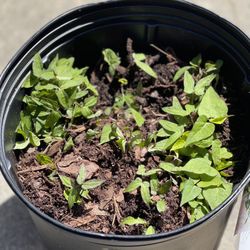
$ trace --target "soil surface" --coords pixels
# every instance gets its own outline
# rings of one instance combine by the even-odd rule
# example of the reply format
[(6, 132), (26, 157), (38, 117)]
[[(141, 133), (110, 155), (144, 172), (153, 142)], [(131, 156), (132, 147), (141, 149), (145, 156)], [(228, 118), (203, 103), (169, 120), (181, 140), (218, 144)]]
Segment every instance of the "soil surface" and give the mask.
[[(87, 129), (100, 130), (108, 122), (115, 122), (123, 132), (128, 128), (131, 132), (137, 127), (133, 120), (127, 119), (124, 109), (112, 109), (109, 115), (100, 120), (92, 119), (71, 127), (68, 132), (73, 138), (75, 147), (67, 153), (63, 153), (64, 140), (56, 141), (43, 148), (30, 148), (18, 156), (17, 173), (25, 196), (37, 207), (42, 211), (53, 218), (69, 226), (89, 231), (113, 234), (122, 234), (131, 235), (144, 233), (145, 226), (120, 226), (121, 219), (128, 216), (144, 218), (155, 227), (157, 233), (170, 231), (181, 227), (189, 223), (187, 208), (180, 208), (180, 193), (178, 185), (173, 183), (164, 197), (167, 204), (167, 210), (161, 214), (155, 209), (147, 207), (141, 198), (139, 192), (127, 193), (122, 192), (134, 178), (139, 164), (144, 164), (148, 170), (158, 166), (162, 156), (156, 156), (149, 153), (146, 148), (135, 147), (123, 153), (113, 141), (100, 145), (98, 137), (88, 138)], [(129, 82), (122, 91), (136, 93), (136, 103), (145, 119), (145, 123), (140, 129), (144, 137), (157, 129), (157, 121), (167, 116), (160, 108), (171, 105), (173, 95), (177, 96), (181, 103), (185, 104), (189, 102), (188, 98), (183, 91), (183, 85), (181, 80), (173, 84), (173, 77), (177, 70), (185, 64), (179, 60), (171, 49), (167, 50), (165, 54), (158, 52), (153, 55), (147, 56), (147, 61), (157, 74), (158, 78), (154, 79), (134, 65), (132, 58), (133, 49), (132, 40), (128, 38), (127, 47), (127, 58), (118, 69), (118, 75), (114, 78), (107, 74), (108, 70), (106, 63), (100, 62), (91, 73), (91, 83), (96, 86), (99, 93), (99, 98), (96, 110), (104, 110), (115, 103), (115, 98), (121, 94), (121, 90), (118, 78), (126, 78)], [(93, 178), (105, 180), (104, 184), (90, 191), (91, 200), (86, 200), (80, 205), (76, 205), (70, 210), (63, 194), (63, 187), (58, 177), (52, 181), (48, 176), (52, 171), (45, 166), (40, 165), (36, 160), (37, 152), (43, 152), (50, 156), (53, 160), (59, 173), (75, 178), (79, 171), (81, 164), (85, 165), (88, 175), (88, 179)], [(232, 149), (236, 160), (244, 162), (246, 157), (242, 157), (247, 151), (244, 141), (238, 142), (243, 138), (238, 136), (237, 140), (232, 137), (231, 128), (228, 120), (218, 131), (218, 136), (226, 147)], [(231, 101), (228, 91), (223, 88), (227, 103)], [(165, 172), (160, 179), (165, 181), (172, 178)], [(235, 150), (235, 145), (244, 145), (240, 151)], [(228, 169), (228, 173), (233, 176), (233, 169)], [(237, 113), (237, 103), (235, 107), (234, 113)], [(152, 197), (157, 200), (158, 196)]]

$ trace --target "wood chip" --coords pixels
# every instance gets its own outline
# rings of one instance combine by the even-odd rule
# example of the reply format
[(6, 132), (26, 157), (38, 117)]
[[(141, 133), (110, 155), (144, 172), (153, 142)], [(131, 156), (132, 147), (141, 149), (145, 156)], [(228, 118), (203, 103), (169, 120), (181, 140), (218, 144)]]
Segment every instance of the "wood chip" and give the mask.
[(76, 126), (77, 125), (73, 126), (68, 129), (66, 129), (70, 132), (80, 133), (86, 130), (86, 127), (84, 125), (80, 125)]
[[(69, 175), (73, 177), (77, 177), (78, 174), (81, 167), (81, 166), (85, 167), (86, 171), (86, 180), (89, 179), (90, 179), (96, 174), (100, 167), (95, 163), (87, 160), (85, 160), (80, 157), (75, 157), (74, 159), (72, 158), (68, 160), (60, 161), (57, 165), (59, 171)], [(68, 165), (69, 164), (71, 165)]]
[(121, 189), (120, 189), (118, 193), (118, 194), (115, 195), (115, 198), (118, 203), (120, 203), (124, 201), (124, 196), (123, 191), (125, 190)]
[(107, 188), (109, 189), (101, 190), (103, 191), (99, 194), (100, 204), (99, 208), (102, 209), (111, 201), (114, 195), (114, 187), (110, 186), (112, 187)]
[(83, 225), (85, 225), (95, 220), (96, 218), (96, 216), (90, 215), (86, 216), (83, 216), (76, 219), (74, 219), (71, 221), (64, 223), (67, 225), (75, 228), (79, 227)]
[(45, 149), (44, 153), (51, 157), (58, 153), (58, 151), (62, 150), (62, 146), (64, 145), (64, 140), (60, 140), (56, 141), (51, 144)]
[(86, 209), (91, 210), (87, 213), (93, 216), (108, 216), (111, 215), (107, 212), (103, 210), (99, 209), (99, 208), (98, 204), (94, 204), (90, 202), (86, 204), (85, 205)]
[(79, 156), (72, 155), (71, 157), (65, 157), (60, 160), (57, 164), (58, 168), (61, 168), (66, 167), (72, 164), (73, 163), (77, 162), (81, 162), (82, 160), (83, 159)]
[(82, 160), (81, 164), (83, 163), (85, 168), (87, 172), (86, 177), (86, 179), (91, 179), (97, 172), (100, 168), (99, 165), (98, 165), (94, 162), (93, 162), (86, 160)]

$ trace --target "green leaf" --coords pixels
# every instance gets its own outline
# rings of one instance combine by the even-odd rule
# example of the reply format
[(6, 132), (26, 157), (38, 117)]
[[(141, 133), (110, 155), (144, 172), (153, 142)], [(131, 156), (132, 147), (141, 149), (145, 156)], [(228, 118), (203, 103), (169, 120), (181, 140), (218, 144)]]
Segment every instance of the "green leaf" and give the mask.
[(76, 202), (77, 204), (78, 198), (78, 192), (75, 188), (71, 188), (73, 189), (70, 189), (68, 196), (68, 205), (70, 209), (73, 207)]
[(61, 114), (59, 112), (52, 110), (48, 117), (47, 118), (44, 126), (46, 127), (44, 128), (50, 128), (54, 127), (61, 117)]
[(147, 182), (142, 182), (141, 185), (140, 193), (141, 193), (142, 200), (143, 200), (145, 204), (149, 206), (151, 204), (151, 200), (149, 188), (149, 183)]
[(138, 53), (133, 53), (132, 55), (135, 63), (139, 68), (149, 75), (154, 78), (157, 78), (157, 74), (156, 73), (147, 63), (141, 61), (145, 61), (146, 57), (144, 54)]
[(189, 114), (196, 111), (196, 109), (195, 105), (190, 104), (186, 104), (185, 107), (186, 110)]
[(68, 58), (60, 58), (57, 62), (57, 66), (61, 66), (64, 65), (70, 67), (72, 67), (74, 62), (74, 58), (72, 57)]
[(172, 185), (172, 184), (171, 180), (169, 180), (164, 183), (160, 185), (159, 184), (158, 192), (160, 195), (164, 195), (168, 193)]
[(170, 133), (165, 130), (166, 129), (161, 128), (161, 129), (157, 131), (157, 137), (169, 137), (172, 133), (173, 132)]
[(145, 235), (151, 235), (156, 234), (156, 232), (153, 226), (149, 226), (145, 231)]
[(194, 88), (195, 82), (192, 76), (189, 72), (190, 71), (185, 71), (184, 76), (184, 92), (188, 94), (192, 94), (194, 92)]
[(159, 123), (164, 129), (168, 131), (175, 132), (178, 130), (182, 130), (183, 128), (183, 127), (175, 123), (165, 120), (160, 120)]
[(58, 53), (51, 61), (48, 67), (49, 70), (54, 70), (56, 66), (59, 59)]
[(104, 182), (104, 180), (92, 179), (90, 180), (89, 180), (83, 183), (81, 187), (83, 188), (81, 189), (87, 189), (87, 190), (96, 188), (97, 187), (103, 184)]
[(119, 138), (124, 138), (124, 136), (120, 128), (115, 126), (114, 125), (115, 131), (114, 132), (116, 137)]
[(57, 66), (54, 71), (56, 75), (56, 78), (61, 81), (71, 80), (73, 77), (73, 70), (72, 66), (66, 65), (57, 65)]
[(218, 171), (209, 165), (211, 165), (211, 162), (208, 160), (204, 158), (195, 158), (190, 160), (183, 166), (185, 167), (181, 167), (177, 168), (179, 169), (185, 174), (190, 177), (194, 179), (208, 180), (213, 178), (218, 175)]
[(204, 158), (195, 158), (190, 160), (182, 167), (176, 167), (172, 164), (167, 162), (161, 162), (159, 167), (168, 172), (179, 175), (185, 175), (192, 178), (192, 179), (209, 180), (213, 178), (219, 174), (217, 170), (210, 166), (211, 162), (208, 160)]
[(138, 127), (140, 127), (144, 124), (145, 120), (141, 113), (136, 110), (132, 108), (129, 108), (129, 110), (132, 114), (136, 123)]
[(49, 84), (39, 84), (41, 83), (37, 84), (35, 87), (35, 90), (39, 91), (44, 90), (48, 90), (46, 91), (50, 90), (54, 90), (58, 89), (58, 86), (53, 84), (47, 83)]
[(142, 179), (141, 178), (137, 178), (131, 182), (126, 188), (124, 191), (126, 193), (132, 192), (141, 186), (142, 182)]
[(161, 171), (161, 169), (157, 168), (153, 168), (155, 169), (152, 169), (148, 171), (141, 175), (144, 176), (150, 176), (155, 174)]
[(98, 134), (98, 131), (90, 129), (88, 129), (86, 133), (87, 137), (87, 139), (90, 139), (94, 137)]
[[(24, 134), (25, 133), (25, 134), (24, 138), (26, 135), (27, 130), (28, 131), (31, 130), (32, 130), (32, 125), (31, 116), (29, 114), (25, 114), (22, 110), (20, 116), (21, 120), (20, 122), (21, 128), (19, 128), (19, 130), (23, 130)], [(24, 133), (24, 129), (26, 131), (26, 132), (25, 131)], [(21, 133), (22, 135), (22, 132)]]
[(121, 62), (121, 61), (119, 57), (118, 57), (114, 51), (108, 48), (102, 51), (104, 57), (104, 61), (108, 63), (109, 67), (109, 72), (111, 76), (114, 76), (115, 75), (115, 71), (118, 65), (119, 66)]
[(78, 76), (70, 80), (65, 81), (65, 83), (64, 83), (59, 87), (63, 90), (65, 90), (70, 88), (74, 88), (80, 86), (82, 83), (83, 85), (84, 80), (84, 77), (82, 76)]
[(86, 89), (90, 90), (94, 95), (98, 96), (98, 92), (96, 88), (91, 84), (86, 76), (85, 76), (83, 80), (84, 80), (84, 82)]
[(227, 199), (230, 195), (232, 191), (232, 184), (227, 182), (227, 183), (225, 182), (223, 187), (216, 187), (205, 189), (203, 191), (203, 193), (202, 193), (205, 199), (208, 203), (211, 209), (214, 209)]
[(195, 94), (200, 96), (204, 94), (206, 88), (210, 86), (212, 82), (216, 77), (216, 74), (209, 74), (209, 75), (204, 77), (197, 82), (194, 91), (195, 89)]
[(21, 141), (16, 141), (14, 148), (14, 150), (20, 150), (24, 149), (28, 146), (30, 142), (29, 138), (25, 139), (27, 140)]
[(163, 111), (169, 114), (180, 116), (184, 117), (189, 115), (189, 112), (185, 110), (184, 110), (176, 96), (173, 97), (173, 102), (172, 106), (168, 107), (166, 107), (162, 108)]
[(157, 177), (157, 174), (153, 174), (155, 175), (151, 175), (150, 178), (150, 190), (152, 195), (157, 195), (157, 194), (159, 187), (159, 181)]
[(188, 135), (189, 135), (189, 131), (185, 131), (187, 132), (184, 132), (180, 138), (175, 142), (171, 148), (171, 151), (176, 151), (185, 147), (186, 140)]
[(203, 140), (199, 141), (193, 144), (196, 146), (202, 148), (207, 148), (211, 146), (214, 138), (214, 137), (213, 135)]
[(166, 211), (167, 206), (165, 200), (162, 200), (162, 199), (158, 201), (157, 200), (156, 207), (159, 213), (160, 212), (161, 213)]
[(51, 80), (55, 78), (55, 75), (53, 71), (47, 70), (45, 70), (41, 73), (40, 78), (41, 79), (47, 81)]
[(191, 208), (195, 208), (199, 206), (201, 203), (202, 205), (202, 202), (195, 200), (191, 200), (193, 201), (189, 201), (188, 203)]
[(205, 216), (208, 212), (204, 208), (203, 206), (197, 206), (197, 207), (191, 210), (191, 214), (190, 223), (196, 222), (195, 221), (200, 219)]
[(175, 82), (180, 79), (183, 74), (192, 67), (188, 66), (185, 66), (183, 67), (178, 70), (177, 71), (174, 76), (173, 81), (174, 82)]
[(86, 199), (91, 199), (91, 197), (89, 195), (89, 190), (81, 190), (80, 192), (80, 196), (81, 196)]
[[(232, 161), (230, 161), (222, 159), (219, 163), (215, 168), (219, 171), (223, 170), (230, 167), (232, 167), (236, 164)], [(222, 176), (222, 172), (220, 172), (221, 174)]]
[(73, 188), (74, 184), (73, 186), (73, 181), (70, 177), (64, 176), (59, 174), (59, 177), (61, 181), (64, 186), (69, 188)]
[(33, 59), (32, 69), (32, 73), (35, 74), (33, 75), (39, 78), (41, 75), (43, 71), (43, 64), (40, 56), (38, 52), (37, 55), (36, 53)]
[(88, 90), (80, 90), (80, 91), (76, 93), (75, 100), (81, 99), (87, 95), (89, 93)]
[(199, 116), (205, 115), (207, 118), (217, 118), (226, 117), (228, 112), (228, 108), (225, 102), (216, 92), (213, 88), (214, 87), (209, 87), (206, 92), (202, 99), (202, 100), (198, 108), (198, 112)]
[(224, 117), (221, 117), (209, 119), (209, 121), (215, 124), (223, 124), (228, 117), (228, 116)]
[(195, 123), (186, 140), (185, 147), (186, 147), (197, 142), (199, 142), (209, 137), (214, 133), (215, 129), (215, 125), (211, 123), (206, 122), (207, 118), (204, 116), (200, 116)]
[(135, 101), (135, 96), (131, 93), (127, 91), (126, 92), (122, 98), (123, 98), (128, 107), (130, 107), (134, 105)]
[(97, 97), (95, 96), (91, 96), (87, 98), (84, 100), (84, 106), (88, 107), (92, 107), (96, 105), (97, 101)]
[(80, 111), (83, 117), (87, 118), (88, 120), (90, 116), (91, 117), (93, 114), (92, 110), (88, 107), (86, 106), (82, 106), (84, 107), (80, 107)]
[(185, 181), (184, 187), (182, 191), (182, 195), (181, 202), (180, 206), (182, 206), (188, 202), (193, 200), (201, 194), (202, 189), (199, 187), (195, 186), (195, 184), (193, 180), (189, 178), (186, 182)]
[(205, 181), (201, 181), (197, 183), (197, 187), (198, 186), (202, 188), (218, 187), (222, 185), (223, 183), (222, 179), (220, 175), (217, 175), (217, 176), (210, 180)]
[(212, 142), (212, 149), (211, 151), (212, 159), (215, 165), (219, 165), (223, 159), (228, 159), (232, 158), (233, 154), (230, 152), (224, 147), (222, 147), (222, 143), (217, 139)]
[(63, 152), (67, 152), (68, 151), (74, 147), (74, 143), (72, 137), (70, 136), (66, 142), (63, 149)]
[(91, 115), (88, 116), (87, 119), (91, 119), (99, 117), (103, 114), (103, 111), (101, 110), (97, 110), (96, 112)]
[(223, 61), (222, 60), (218, 60), (214, 63), (213, 61), (207, 61), (205, 64), (205, 69), (206, 73), (212, 72), (213, 71), (218, 72), (222, 66), (223, 65)]
[(36, 147), (40, 146), (40, 140), (34, 133), (30, 131), (29, 133), (30, 141), (31, 144)]
[(60, 137), (60, 138), (64, 137), (65, 133), (64, 127), (60, 124), (58, 125), (57, 126), (53, 128), (52, 133), (53, 136), (56, 137)]
[(164, 151), (170, 149), (171, 146), (180, 138), (182, 134), (184, 129), (182, 127), (182, 130), (178, 130), (168, 138), (160, 141), (156, 143), (155, 147), (152, 149), (148, 151), (152, 151), (150, 152), (154, 151)]
[(134, 225), (138, 225), (143, 224), (141, 225), (147, 224), (147, 221), (143, 219), (138, 217), (139, 218), (135, 218), (131, 216), (129, 216), (127, 217), (122, 219), (121, 221), (121, 225), (127, 225), (131, 226)]
[(85, 164), (81, 165), (79, 172), (79, 174), (77, 176), (76, 181), (78, 185), (80, 185), (84, 184), (85, 178), (86, 180), (87, 173), (86, 169), (84, 165)]
[(125, 78), (121, 78), (117, 81), (122, 85), (127, 85), (128, 84), (128, 80)]
[(121, 138), (117, 140), (116, 139), (116, 143), (122, 152), (125, 153), (126, 151), (126, 142), (125, 138)]
[(190, 66), (191, 65), (197, 68), (201, 65), (202, 61), (202, 57), (201, 54), (199, 54), (193, 58), (190, 62)]
[(105, 124), (102, 130), (101, 135), (100, 144), (103, 144), (110, 141), (110, 139), (111, 141), (110, 136), (112, 132), (112, 128), (110, 124)]
[(138, 169), (136, 173), (138, 175), (144, 175), (146, 171), (145, 166), (146, 165), (142, 165), (142, 164), (138, 166)]
[(55, 170), (54, 170), (48, 175), (48, 179), (54, 182), (56, 178), (58, 175), (57, 171)]
[(168, 172), (172, 173), (173, 172), (171, 171), (176, 172), (177, 169), (172, 163), (168, 162), (161, 162), (159, 166), (160, 168), (167, 172)]
[(37, 84), (38, 80), (31, 72), (25, 79), (22, 85), (22, 88), (31, 88), (35, 86)]
[(60, 104), (64, 109), (68, 109), (68, 100), (69, 98), (64, 90), (59, 89), (59, 90), (55, 92), (56, 95)]
[(49, 164), (53, 164), (53, 160), (47, 155), (42, 153), (38, 153), (36, 156), (36, 160), (37, 160), (39, 164), (44, 165)]

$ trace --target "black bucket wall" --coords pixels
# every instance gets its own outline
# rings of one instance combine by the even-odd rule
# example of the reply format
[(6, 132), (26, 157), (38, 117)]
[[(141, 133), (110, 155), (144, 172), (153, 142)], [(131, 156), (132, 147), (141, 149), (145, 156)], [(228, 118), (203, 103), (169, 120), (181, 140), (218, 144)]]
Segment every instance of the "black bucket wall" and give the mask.
[(237, 197), (250, 180), (250, 174), (248, 166), (243, 166), (241, 173), (241, 181), (234, 188), (232, 195), (220, 206), (203, 218), (192, 224), (171, 232), (148, 236), (129, 236), (107, 235), (82, 231), (65, 226), (42, 213), (25, 199), (20, 189), (14, 168), (16, 160), (12, 151), (15, 139), (15, 130), (18, 123), (21, 106), (21, 99), (23, 94), (20, 87), (24, 78), (30, 70), (32, 59), (35, 53), (40, 52), (45, 63), (57, 53), (61, 56), (72, 56), (76, 58), (76, 66), (93, 65), (99, 57), (103, 48), (111, 48), (117, 51), (124, 52), (126, 38), (131, 37), (135, 42), (135, 49), (139, 52), (142, 45), (153, 43), (161, 47), (171, 46), (180, 57), (187, 60), (200, 52), (208, 59), (214, 59), (221, 58), (224, 62), (222, 73), (228, 85), (238, 92), (239, 102), (246, 117), (240, 129), (246, 131), (245, 136), (250, 139), (249, 126), (250, 108), (250, 84), (249, 67), (250, 63), (249, 50), (249, 38), (234, 26), (212, 13), (194, 5), (181, 1), (151, 0), (119, 0), (79, 7), (60, 16), (51, 22), (32, 37), (18, 52), (7, 66), (1, 76), (0, 83), (0, 163), (2, 172), (6, 180), (15, 193), (26, 204), (46, 246), (50, 249), (89, 249), (115, 250), (130, 249), (141, 250), (158, 249), (184, 250), (216, 249), (226, 224), (228, 216)]

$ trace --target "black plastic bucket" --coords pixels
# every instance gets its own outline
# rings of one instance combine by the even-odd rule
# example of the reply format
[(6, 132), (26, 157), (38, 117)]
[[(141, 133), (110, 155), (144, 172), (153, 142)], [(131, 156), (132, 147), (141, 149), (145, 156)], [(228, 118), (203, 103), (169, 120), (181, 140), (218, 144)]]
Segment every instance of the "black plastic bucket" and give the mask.
[(136, 51), (141, 52), (146, 44), (153, 43), (161, 47), (171, 46), (181, 58), (188, 59), (200, 52), (207, 58), (214, 59), (220, 58), (224, 60), (223, 73), (226, 82), (235, 88), (239, 95), (239, 100), (245, 113), (246, 120), (240, 129), (246, 130), (246, 137), (250, 138), (249, 127), (250, 88), (249, 69), (250, 62), (249, 53), (249, 39), (241, 31), (231, 24), (218, 16), (206, 10), (186, 2), (169, 0), (120, 0), (78, 7), (56, 18), (38, 32), (23, 46), (6, 67), (1, 76), (0, 84), (0, 160), (2, 173), (12, 189), (28, 208), (40, 234), (45, 244), (51, 249), (89, 249), (115, 250), (128, 249), (145, 250), (154, 249), (161, 250), (165, 249), (178, 250), (191, 249), (195, 250), (206, 249), (216, 249), (226, 224), (230, 211), (237, 197), (250, 180), (250, 173), (248, 166), (244, 166), (242, 178), (239, 184), (235, 187), (231, 196), (220, 206), (203, 218), (192, 224), (171, 232), (148, 236), (128, 236), (108, 235), (82, 231), (65, 226), (42, 213), (25, 199), (20, 189), (15, 173), (15, 158), (12, 150), (15, 138), (15, 129), (18, 122), (21, 105), (21, 98), (23, 94), (20, 90), (21, 82), (31, 68), (32, 58), (36, 52), (40, 52), (45, 62), (57, 52), (62, 56), (75, 56), (77, 65), (93, 65), (100, 56), (103, 48), (112, 48), (117, 51), (123, 50), (127, 36), (133, 38), (135, 42)]

